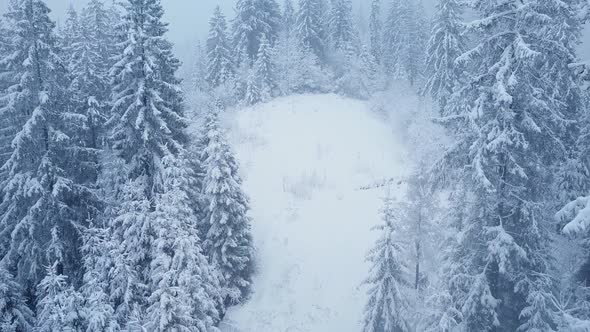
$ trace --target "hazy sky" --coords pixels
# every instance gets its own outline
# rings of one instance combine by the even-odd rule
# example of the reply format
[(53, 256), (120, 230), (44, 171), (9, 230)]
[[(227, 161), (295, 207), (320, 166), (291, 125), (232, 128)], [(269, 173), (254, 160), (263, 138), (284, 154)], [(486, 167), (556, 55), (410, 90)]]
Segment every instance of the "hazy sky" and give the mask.
[[(162, 0), (165, 8), (166, 13), (165, 20), (170, 23), (170, 29), (169, 38), (174, 43), (177, 55), (187, 66), (184, 67), (191, 67), (191, 55), (195, 47), (196, 41), (205, 39), (207, 35), (208, 25), (208, 21), (216, 5), (220, 5), (229, 18), (233, 17), (235, 0)], [(88, 0), (45, 0), (53, 11), (54, 20), (62, 21), (68, 7), (72, 5), (79, 10)], [(586, 42), (582, 49), (581, 56), (585, 59), (590, 59), (590, 28), (586, 28), (587, 32), (584, 38)], [(366, 14), (370, 9), (370, 0), (354, 0), (357, 13), (360, 10)], [(428, 12), (432, 12), (434, 0), (424, 0)], [(0, 12), (4, 11), (9, 0), (0, 0)], [(280, 4), (283, 0), (278, 0)]]

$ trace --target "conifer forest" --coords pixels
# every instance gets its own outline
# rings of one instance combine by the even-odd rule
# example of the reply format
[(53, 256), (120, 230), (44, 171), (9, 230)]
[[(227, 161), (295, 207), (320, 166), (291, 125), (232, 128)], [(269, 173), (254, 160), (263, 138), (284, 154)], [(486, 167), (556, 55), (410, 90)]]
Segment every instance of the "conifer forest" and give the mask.
[(590, 0), (0, 0), (0, 332), (590, 332)]

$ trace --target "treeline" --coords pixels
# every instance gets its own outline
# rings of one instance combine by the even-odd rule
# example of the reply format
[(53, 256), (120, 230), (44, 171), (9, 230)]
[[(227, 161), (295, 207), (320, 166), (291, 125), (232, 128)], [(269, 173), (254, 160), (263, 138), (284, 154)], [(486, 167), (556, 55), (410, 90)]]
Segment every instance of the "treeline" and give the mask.
[(209, 35), (204, 49), (198, 47), (191, 89), (204, 92), (225, 105), (253, 104), (279, 96), (297, 93), (311, 93), (334, 92), (356, 98), (367, 99), (374, 93), (385, 89), (390, 81), (396, 79), (407, 79), (418, 87), (424, 82), (426, 54), (426, 47), (430, 25), (420, 1), (391, 1), (389, 10), (382, 10), (380, 1), (373, 1), (370, 23), (366, 28), (358, 25), (351, 0), (300, 0), (296, 3), (292, 0), (285, 0), (281, 7), (275, 0), (237, 0), (235, 17), (228, 21), (218, 6), (211, 17)]
[(11, 0), (0, 26), (0, 188), (0, 330), (4, 332), (39, 331), (215, 331), (227, 307), (246, 301), (249, 295), (254, 262), (247, 198), (242, 191), (237, 163), (216, 118), (219, 109), (209, 109), (197, 139), (189, 139), (183, 94), (176, 73), (180, 65), (166, 36), (167, 24), (162, 22), (163, 10), (159, 0), (126, 0), (118, 7), (107, 6), (100, 0), (91, 0), (79, 14), (72, 9), (60, 31), (49, 17), (50, 10), (43, 0)]

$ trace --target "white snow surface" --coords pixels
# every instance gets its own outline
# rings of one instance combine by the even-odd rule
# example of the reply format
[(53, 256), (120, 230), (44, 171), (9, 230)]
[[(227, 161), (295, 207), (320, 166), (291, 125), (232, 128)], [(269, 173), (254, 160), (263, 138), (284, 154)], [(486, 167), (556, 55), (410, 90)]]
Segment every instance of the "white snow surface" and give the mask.
[(362, 283), (368, 272), (365, 256), (377, 235), (370, 230), (380, 219), (381, 199), (389, 189), (382, 188), (363, 190), (359, 188), (404, 175), (407, 165), (401, 137), (383, 114), (371, 111), (368, 103), (332, 95), (301, 95), (282, 98), (249, 108), (228, 112), (225, 119), (231, 140), (241, 165), (244, 187), (251, 200), (252, 231), (257, 249), (257, 267), (251, 299), (244, 305), (230, 309), (222, 327), (223, 332), (359, 332), (366, 297)]

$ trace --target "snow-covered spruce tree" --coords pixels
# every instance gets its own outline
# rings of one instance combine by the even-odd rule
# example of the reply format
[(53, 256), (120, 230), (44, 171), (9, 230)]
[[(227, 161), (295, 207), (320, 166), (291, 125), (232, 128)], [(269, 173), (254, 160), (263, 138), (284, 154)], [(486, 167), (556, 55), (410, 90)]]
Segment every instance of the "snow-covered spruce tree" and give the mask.
[(407, 267), (403, 261), (403, 247), (396, 241), (395, 228), (403, 222), (401, 212), (395, 206), (393, 201), (389, 198), (384, 200), (383, 217), (383, 224), (374, 228), (381, 233), (374, 247), (368, 254), (367, 259), (371, 264), (370, 275), (364, 283), (369, 286), (368, 295), (368, 301), (365, 307), (362, 332), (375, 332), (388, 331), (403, 332), (412, 330), (409, 320), (410, 304), (407, 295), (408, 284), (407, 279)]
[[(111, 130), (110, 139), (114, 150), (126, 165), (120, 172), (125, 172), (126, 181), (117, 189), (118, 199), (121, 203), (114, 212), (115, 216), (110, 224), (112, 241), (114, 241), (113, 266), (110, 276), (109, 293), (115, 305), (115, 311), (120, 324), (124, 326), (132, 321), (130, 317), (142, 326), (151, 324), (150, 319), (154, 317), (153, 307), (149, 316), (145, 315), (147, 307), (154, 302), (154, 296), (166, 291), (163, 287), (167, 286), (158, 282), (156, 266), (154, 248), (160, 237), (163, 225), (156, 221), (164, 192), (165, 170), (163, 159), (179, 155), (186, 141), (183, 99), (175, 73), (180, 64), (172, 54), (172, 45), (164, 38), (168, 27), (162, 22), (163, 10), (159, 0), (129, 0), (124, 4), (126, 11), (124, 18), (127, 38), (123, 44), (124, 51), (111, 71), (115, 85), (113, 94), (116, 98), (109, 123)], [(191, 312), (194, 326), (200, 326), (209, 320), (197, 316)], [(207, 294), (201, 294), (200, 303), (193, 303), (194, 308), (204, 305), (209, 299)], [(205, 265), (196, 267), (205, 270)]]
[(253, 105), (258, 103), (262, 101), (261, 91), (259, 86), (260, 80), (257, 79), (256, 71), (254, 69), (250, 69), (247, 74), (245, 86), (244, 101), (247, 105)]
[(70, 63), (71, 49), (72, 45), (78, 41), (81, 35), (81, 29), (78, 12), (75, 9), (71, 3), (68, 8), (65, 21), (59, 32), (59, 45), (63, 52), (63, 60), (66, 64)]
[(84, 262), (84, 271), (83, 284), (80, 291), (84, 300), (83, 309), (83, 315), (86, 327), (85, 332), (116, 332), (120, 330), (119, 324), (117, 322), (112, 304), (108, 295), (109, 270), (112, 265), (112, 258), (110, 254), (108, 231), (104, 226), (90, 222), (88, 227), (83, 230), (83, 243), (82, 250)]
[(186, 190), (190, 176), (187, 166), (179, 159), (173, 156), (167, 156), (162, 160), (164, 169), (162, 191), (158, 194), (154, 222), (158, 226), (152, 251), (151, 273), (150, 278), (155, 291), (150, 294), (146, 328), (150, 331), (195, 331), (204, 332), (211, 331), (212, 326), (218, 322), (217, 309), (221, 301), (216, 277), (208, 266), (207, 259), (201, 252), (195, 219)]
[(312, 51), (320, 60), (324, 60), (327, 46), (327, 42), (325, 36), (325, 32), (323, 28), (323, 12), (321, 11), (320, 0), (300, 0), (296, 21), (296, 30), (299, 40), (303, 47)]
[[(4, 98), (0, 98), (0, 113), (2, 116), (0, 119), (0, 184), (4, 179), (7, 172), (1, 168), (9, 157), (12, 149), (11, 144), (15, 132), (14, 119), (14, 115), (10, 115), (6, 113), (6, 105), (9, 101)], [(0, 91), (5, 91), (14, 82), (15, 78), (12, 74), (12, 68), (8, 67), (9, 61), (6, 61), (7, 57), (13, 48), (12, 47), (9, 31), (1, 17), (0, 18)], [(0, 245), (0, 255), (4, 251)], [(0, 202), (3, 200), (0, 194)]]
[(190, 79), (188, 88), (189, 94), (201, 94), (206, 92), (210, 90), (209, 84), (206, 78), (208, 74), (209, 59), (207, 49), (203, 47), (200, 41), (197, 41), (193, 55), (194, 60)]
[(425, 44), (427, 42), (424, 31), (425, 25), (424, 14), (421, 1), (416, 2), (403, 0), (392, 0), (390, 10), (384, 26), (384, 64), (389, 73), (395, 78), (407, 79), (412, 84), (419, 80), (423, 69), (423, 64)]
[(383, 28), (382, 19), (381, 4), (381, 0), (373, 0), (372, 2), (370, 18), (369, 25), (370, 49), (373, 56), (377, 63), (381, 63), (383, 54)]
[(253, 269), (253, 256), (254, 252), (250, 228), (250, 219), (247, 214), (249, 207), (249, 202), (241, 187), (242, 182), (238, 172), (238, 165), (221, 129), (216, 114), (211, 114), (208, 118), (206, 127), (209, 143), (205, 150), (207, 158), (205, 162), (206, 174), (203, 181), (205, 197), (208, 203), (206, 221), (208, 225), (207, 233), (204, 242), (204, 249), (210, 261), (218, 270), (221, 275), (222, 296), (226, 305), (234, 305), (242, 302), (249, 296)]
[(353, 24), (352, 9), (352, 4), (351, 0), (332, 0), (329, 24), (330, 30), (330, 41), (333, 47), (337, 50), (346, 51), (355, 40), (355, 32)]
[(210, 86), (214, 88), (226, 82), (235, 76), (234, 62), (232, 56), (227, 35), (227, 25), (225, 17), (222, 13), (220, 7), (217, 6), (210, 21), (209, 36), (207, 40), (207, 50), (208, 62), (207, 75), (206, 79)]
[(571, 59), (569, 47), (557, 32), (561, 22), (558, 2), (535, 0), (527, 1), (525, 7), (517, 0), (499, 3), (480, 0), (473, 3), (482, 18), (469, 25), (481, 38), (475, 46), (458, 58), (459, 63), (465, 66), (470, 79), (460, 85), (450, 100), (443, 119), (453, 133), (457, 142), (447, 153), (442, 164), (446, 170), (460, 169), (460, 179), (470, 191), (474, 201), (468, 205), (471, 213), (463, 219), (462, 238), (455, 263), (465, 269), (451, 278), (463, 280), (460, 289), (452, 289), (452, 295), (462, 294), (459, 298), (465, 329), (482, 331), (503, 330), (538, 330), (549, 331), (555, 323), (555, 317), (546, 299), (551, 289), (548, 276), (550, 261), (549, 227), (550, 201), (555, 198), (545, 190), (553, 181), (551, 167), (565, 158), (563, 138), (571, 109), (557, 94), (538, 93), (553, 90), (553, 82), (547, 78), (566, 67)]
[(11, 67), (12, 85), (1, 92), (5, 104), (0, 113), (11, 115), (16, 134), (12, 144), (12, 153), (3, 168), (7, 173), (7, 179), (1, 184), (3, 199), (0, 209), (0, 227), (4, 235), (10, 234), (8, 252), (0, 253), (4, 262), (15, 274), (15, 278), (31, 297), (27, 300), (34, 301), (34, 289), (45, 273), (43, 266), (57, 261), (64, 274), (75, 284), (81, 281), (80, 238), (76, 227), (83, 224), (87, 217), (97, 213), (96, 197), (88, 188), (78, 182), (85, 170), (77, 156), (90, 152), (78, 144), (84, 134), (85, 116), (69, 111), (69, 104), (67, 73), (56, 48), (57, 41), (53, 32), (54, 24), (49, 18), (49, 10), (44, 2), (39, 0), (11, 1), (6, 17), (10, 25), (13, 50), (12, 55), (4, 61)]
[(426, 70), (427, 80), (424, 92), (431, 95), (434, 99), (438, 101), (440, 107), (444, 108), (449, 97), (453, 91), (453, 87), (459, 76), (459, 72), (458, 68), (455, 64), (455, 60), (464, 52), (466, 48), (462, 33), (463, 29), (461, 21), (462, 17), (462, 4), (457, 0), (438, 0), (436, 16), (427, 49), (427, 55)]
[(377, 74), (377, 70), (376, 63), (369, 51), (367, 47), (362, 47), (361, 55), (357, 55), (352, 46), (348, 46), (344, 54), (344, 60), (342, 64), (342, 76), (338, 78), (336, 83), (338, 92), (350, 97), (362, 99), (368, 99), (374, 90), (373, 89), (373, 84), (376, 84)]
[(45, 276), (38, 286), (38, 297), (40, 300), (37, 304), (37, 323), (34, 330), (40, 332), (58, 332), (65, 331), (80, 332), (85, 331), (83, 312), (81, 310), (83, 303), (83, 298), (70, 284), (68, 286), (67, 277), (61, 274), (57, 270), (57, 262), (47, 268), (47, 272)]
[(322, 68), (316, 55), (310, 49), (305, 49), (298, 41), (296, 36), (282, 36), (275, 47), (274, 57), (273, 62), (276, 67), (276, 73), (280, 73), (280, 79), (276, 80), (278, 89), (282, 95), (289, 95), (293, 93), (305, 93), (324, 92), (331, 91), (330, 75), (326, 68)]
[(273, 47), (281, 28), (280, 26), (281, 22), (280, 7), (275, 0), (238, 0), (236, 7), (236, 16), (232, 23), (233, 27), (232, 33), (234, 52), (235, 50), (236, 63), (238, 66), (244, 63), (250, 65), (256, 60), (262, 36), (265, 36)]
[(27, 305), (25, 298), (22, 293), (22, 288), (14, 279), (12, 275), (4, 267), (0, 267), (0, 330), (8, 332), (26, 332), (32, 330), (34, 323), (34, 315)]
[(295, 31), (296, 23), (296, 13), (294, 5), (292, 0), (284, 0), (283, 7), (282, 22), (282, 26), (283, 30), (287, 35), (291, 35)]
[(275, 76), (276, 74), (275, 69), (275, 65), (273, 62), (273, 50), (270, 45), (268, 40), (263, 36), (260, 42), (260, 47), (254, 67), (255, 77), (260, 94), (261, 101), (269, 101), (275, 94), (276, 85)]
[(395, 76), (396, 78), (400, 76), (401, 68), (401, 57), (403, 53), (404, 43), (403, 35), (405, 18), (409, 15), (402, 4), (402, 0), (391, 0), (388, 14), (384, 24), (383, 49), (383, 61), (388, 73)]

